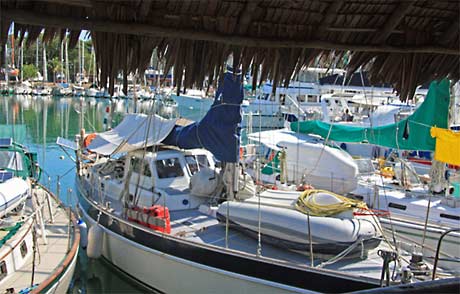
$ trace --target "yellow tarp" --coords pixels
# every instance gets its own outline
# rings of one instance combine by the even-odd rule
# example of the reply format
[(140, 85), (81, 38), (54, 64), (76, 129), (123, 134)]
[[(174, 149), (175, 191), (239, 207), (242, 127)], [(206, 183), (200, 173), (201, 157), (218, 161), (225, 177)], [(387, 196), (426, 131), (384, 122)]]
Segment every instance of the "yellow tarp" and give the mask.
[(439, 161), (454, 165), (460, 165), (460, 132), (455, 132), (451, 130), (434, 127), (432, 127), (430, 131), (431, 132), (431, 136), (436, 138), (435, 159)]

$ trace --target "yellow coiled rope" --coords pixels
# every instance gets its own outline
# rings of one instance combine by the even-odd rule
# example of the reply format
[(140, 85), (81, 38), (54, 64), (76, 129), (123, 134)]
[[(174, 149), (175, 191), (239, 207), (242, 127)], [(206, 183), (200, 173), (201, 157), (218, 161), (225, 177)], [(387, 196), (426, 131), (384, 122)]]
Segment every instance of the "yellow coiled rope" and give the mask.
[[(337, 214), (354, 208), (364, 210), (368, 210), (367, 205), (362, 201), (351, 199), (328, 191), (322, 190), (314, 190), (305, 190), (299, 197), (295, 205), (296, 209), (303, 213), (308, 214), (312, 216), (329, 216)], [(324, 205), (325, 204), (318, 204), (312, 196), (318, 193), (324, 193), (333, 195), (341, 201), (337, 203)]]

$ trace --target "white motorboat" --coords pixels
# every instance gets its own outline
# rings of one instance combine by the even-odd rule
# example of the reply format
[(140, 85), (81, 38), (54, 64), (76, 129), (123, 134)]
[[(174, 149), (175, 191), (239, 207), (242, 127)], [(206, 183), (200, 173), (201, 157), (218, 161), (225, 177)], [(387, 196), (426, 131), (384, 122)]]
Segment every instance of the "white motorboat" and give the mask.
[(253, 98), (246, 101), (242, 106), (243, 113), (242, 128), (253, 128), (254, 130), (271, 128), (270, 129), (284, 128), (285, 121), (290, 121), (313, 119), (321, 119), (321, 100), (318, 79), (318, 69), (309, 68), (300, 72), (290, 83), (288, 87), (277, 87), (274, 94), (272, 81), (265, 83), (260, 93)]
[(28, 95), (32, 94), (32, 88), (30, 83), (26, 81), (27, 82), (20, 83), (22, 84), (17, 84), (14, 89), (14, 93), (17, 95)]
[(52, 89), (50, 87), (42, 85), (38, 85), (40, 86), (35, 86), (32, 90), (32, 95), (37, 96), (50, 96), (51, 94)]
[(73, 92), (68, 83), (58, 83), (52, 88), (52, 92), (51, 92), (53, 96), (67, 96), (72, 95), (72, 91)]

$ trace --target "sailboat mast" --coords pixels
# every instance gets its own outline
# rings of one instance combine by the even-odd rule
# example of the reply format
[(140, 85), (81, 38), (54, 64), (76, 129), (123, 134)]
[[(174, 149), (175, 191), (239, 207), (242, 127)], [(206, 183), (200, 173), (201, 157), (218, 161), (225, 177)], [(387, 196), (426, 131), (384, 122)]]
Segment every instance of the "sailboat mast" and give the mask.
[(24, 41), (22, 39), (20, 50), (20, 77), (22, 83), (23, 81), (23, 45)]
[(79, 39), (78, 41), (78, 55), (79, 71), (79, 84), (81, 87), (82, 81), (82, 72), (81, 68), (82, 70), (81, 59), (81, 44)]
[(96, 60), (94, 46), (91, 47), (91, 52), (93, 67), (93, 83), (96, 83), (98, 79), (97, 75), (96, 74)]
[(67, 37), (66, 35), (64, 39), (65, 53), (65, 75), (68, 82), (70, 82), (69, 64), (68, 61), (68, 46)]
[(4, 64), (5, 76), (5, 80), (8, 84), (8, 49), (7, 42), (5, 43), (4, 52), (4, 59), (5, 63)]
[(11, 34), (11, 39), (12, 49), (12, 53), (11, 58), (12, 68), (15, 68), (15, 53), (14, 48), (15, 50), (14, 46), (15, 48), (14, 43), (14, 34)]
[(36, 68), (38, 71), (39, 65), (39, 41), (37, 38), (36, 43), (36, 63), (35, 61)]
[[(60, 47), (60, 71), (61, 81), (63, 81), (63, 77), (64, 59), (64, 40), (61, 40)], [(67, 80), (67, 75), (66, 78)]]
[(47, 78), (48, 77), (47, 74), (47, 67), (46, 50), (46, 46), (44, 42), (43, 45), (43, 82), (47, 82), (48, 81)]
[(81, 61), (82, 68), (81, 73), (82, 71), (82, 76), (85, 76), (85, 72), (84, 61), (85, 57), (84, 59), (84, 50), (85, 44), (83, 40), (82, 39), (81, 44), (82, 44), (81, 49), (82, 63)]

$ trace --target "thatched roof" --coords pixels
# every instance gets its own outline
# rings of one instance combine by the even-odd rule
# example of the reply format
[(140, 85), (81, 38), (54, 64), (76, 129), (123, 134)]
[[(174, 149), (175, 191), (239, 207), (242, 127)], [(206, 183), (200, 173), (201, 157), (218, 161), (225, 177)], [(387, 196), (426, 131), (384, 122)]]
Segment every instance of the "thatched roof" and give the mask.
[(174, 66), (174, 76), (177, 83), (185, 74), (185, 84), (188, 88), (194, 83), (201, 85), (206, 75), (213, 79), (220, 73), (228, 54), (233, 53), (234, 63), (242, 65), (243, 71), (251, 69), (253, 74), (260, 74), (262, 80), (269, 78), (277, 82), (288, 82), (294, 72), (317, 61), (317, 57), (333, 56), (337, 58), (349, 51), (351, 59), (347, 67), (351, 72), (365, 65), (373, 82), (390, 82), (400, 93), (402, 98), (411, 97), (416, 86), (433, 79), (445, 77), (458, 80), (460, 75), (460, 45), (459, 37), (460, 1), (438, 0), (275, 0), (154, 0), (117, 1), (103, 0), (42, 0), (38, 1), (16, 0), (1, 0), (1, 23), (0, 42), (4, 45), (9, 24), (15, 22), (15, 34), (22, 37), (26, 31), (33, 38), (39, 35), (41, 28), (45, 27), (44, 39), (48, 40), (57, 35), (63, 37), (66, 29), (70, 31), (70, 43), (75, 46), (80, 29), (90, 30), (96, 51), (97, 63), (101, 70), (103, 81), (113, 81), (119, 69), (127, 73), (136, 69), (142, 70), (146, 68), (154, 47), (165, 61), (167, 69)]

